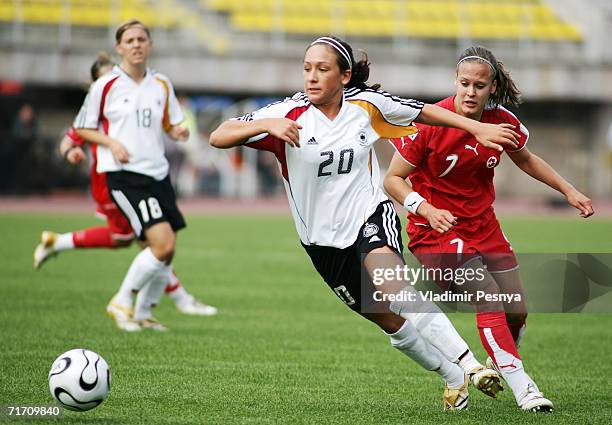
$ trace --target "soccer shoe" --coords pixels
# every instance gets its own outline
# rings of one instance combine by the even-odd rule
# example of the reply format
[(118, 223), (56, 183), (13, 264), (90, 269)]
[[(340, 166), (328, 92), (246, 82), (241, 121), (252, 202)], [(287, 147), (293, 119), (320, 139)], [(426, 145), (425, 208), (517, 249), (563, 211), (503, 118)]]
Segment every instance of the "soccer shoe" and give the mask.
[(500, 374), (492, 368), (486, 368), (482, 365), (476, 368), (475, 368), (468, 373), (468, 376), (473, 386), (483, 393), (493, 398), (501, 391), (503, 391), (503, 385), (501, 381)]
[(128, 332), (135, 332), (141, 330), (141, 326), (137, 322), (132, 319), (133, 315), (133, 311), (132, 307), (117, 303), (114, 297), (107, 306), (106, 311), (107, 311), (107, 315), (113, 319), (117, 327), (122, 330)]
[(149, 318), (151, 319), (145, 319), (137, 322), (141, 329), (148, 329), (156, 331), (163, 332), (168, 331), (167, 327), (163, 325), (155, 319), (153, 318)]
[(553, 404), (551, 401), (544, 397), (543, 393), (539, 391), (536, 385), (531, 383), (528, 386), (526, 391), (519, 396), (518, 404), (521, 409), (527, 411), (547, 413), (553, 413)]
[(33, 264), (35, 269), (39, 269), (45, 261), (57, 253), (53, 248), (57, 235), (55, 232), (49, 231), (43, 231), (41, 234), (41, 242), (37, 245), (33, 254)]
[(184, 297), (184, 299), (176, 303), (176, 307), (180, 313), (189, 315), (210, 316), (216, 315), (218, 311), (215, 307), (201, 303), (191, 295), (189, 295)]
[(444, 406), (444, 410), (463, 410), (468, 408), (469, 400), (469, 393), (468, 391), (469, 379), (466, 374), (464, 384), (460, 388), (456, 389), (450, 389), (447, 384), (445, 387), (443, 399)]

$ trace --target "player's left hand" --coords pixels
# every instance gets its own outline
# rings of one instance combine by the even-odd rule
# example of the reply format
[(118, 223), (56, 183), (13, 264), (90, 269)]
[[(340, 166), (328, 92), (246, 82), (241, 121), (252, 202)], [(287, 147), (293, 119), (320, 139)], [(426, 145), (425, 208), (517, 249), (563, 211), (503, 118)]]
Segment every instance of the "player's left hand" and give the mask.
[(474, 134), (476, 140), (486, 147), (499, 151), (503, 151), (503, 147), (513, 150), (519, 146), (519, 134), (514, 131), (515, 127), (511, 124), (496, 124), (480, 123), (479, 129)]
[(188, 128), (186, 127), (179, 126), (175, 125), (176, 126), (172, 126), (168, 132), (168, 135), (175, 140), (182, 141), (187, 141), (189, 138), (190, 133)]
[(565, 195), (569, 204), (580, 211), (580, 217), (587, 218), (594, 214), (594, 212), (591, 199), (587, 197), (576, 189), (573, 189)]

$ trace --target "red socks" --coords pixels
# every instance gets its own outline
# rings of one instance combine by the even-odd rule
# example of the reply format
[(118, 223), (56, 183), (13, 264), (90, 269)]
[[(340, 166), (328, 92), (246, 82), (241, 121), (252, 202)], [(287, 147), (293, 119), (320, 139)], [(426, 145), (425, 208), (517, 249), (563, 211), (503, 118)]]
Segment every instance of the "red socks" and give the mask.
[(181, 286), (178, 282), (174, 284), (172, 283), (167, 283), (166, 287), (165, 288), (165, 293), (168, 294), (169, 294), (175, 291)]
[(83, 230), (72, 232), (74, 245), (78, 248), (113, 248), (116, 246), (114, 240), (112, 239), (110, 229), (107, 227), (91, 227)]
[[(484, 347), (489, 355), (496, 363), (500, 367), (512, 367), (512, 364), (505, 365), (505, 361), (511, 360), (512, 356), (520, 361), (520, 357), (516, 348), (514, 340), (506, 321), (506, 317), (504, 312), (489, 312), (485, 313), (476, 313), (478, 330)], [(504, 363), (500, 365), (499, 361)]]

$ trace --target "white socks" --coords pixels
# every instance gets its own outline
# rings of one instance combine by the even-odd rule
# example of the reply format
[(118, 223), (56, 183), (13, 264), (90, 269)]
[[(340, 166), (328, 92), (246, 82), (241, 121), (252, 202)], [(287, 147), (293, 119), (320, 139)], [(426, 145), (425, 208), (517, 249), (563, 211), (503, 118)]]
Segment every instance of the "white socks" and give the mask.
[(172, 268), (169, 266), (165, 266), (165, 270), (161, 270), (155, 274), (148, 284), (143, 289), (138, 292), (135, 305), (134, 320), (138, 321), (152, 319), (152, 310), (154, 306), (158, 305), (167, 282), (168, 272)]
[(133, 293), (141, 290), (150, 281), (154, 281), (157, 274), (163, 274), (163, 279), (157, 280), (163, 280), (162, 287), (164, 287), (167, 279), (169, 266), (155, 257), (148, 246), (140, 252), (134, 259), (122, 283), (119, 291), (115, 299), (120, 304), (132, 306)]
[[(393, 302), (390, 306), (391, 311), (412, 323), (422, 337), (439, 350), (447, 360), (457, 363), (462, 354), (469, 350), (468, 345), (458, 333), (446, 315), (433, 302), (423, 301), (409, 302)], [(405, 291), (415, 291), (412, 287), (403, 289)], [(415, 299), (420, 300), (419, 295)]]
[(424, 339), (410, 322), (406, 320), (402, 327), (396, 333), (389, 335), (391, 343), (391, 345), (409, 357), (426, 370), (435, 371), (441, 375), (447, 383), (450, 388), (460, 388), (464, 383), (464, 373), (458, 366), (444, 358), (438, 350)]
[(179, 280), (171, 267), (168, 274), (167, 283), (167, 289), (168, 287), (172, 288), (170, 292), (167, 292), (167, 294), (177, 305), (190, 300), (189, 293), (180, 284)]
[(457, 363), (462, 354), (469, 350), (468, 345), (458, 333), (448, 318), (442, 311), (434, 313), (403, 313), (399, 315), (403, 318), (409, 320), (422, 336), (430, 343), (434, 346), (451, 362)]
[(461, 369), (467, 374), (479, 367), (483, 365), (477, 361), (472, 352), (468, 350), (466, 354), (459, 360), (458, 364)]
[(75, 245), (74, 244), (72, 231), (71, 233), (57, 234), (53, 247), (54, 251), (58, 251), (56, 252), (67, 250), (74, 249)]
[(531, 384), (538, 388), (533, 381), (525, 371), (523, 365), (522, 360), (501, 348), (493, 336), (492, 331), (488, 328), (484, 328), (483, 333), (490, 347), (493, 351), (493, 356), (502, 376), (506, 381), (508, 385), (511, 389), (518, 403), (521, 396)]

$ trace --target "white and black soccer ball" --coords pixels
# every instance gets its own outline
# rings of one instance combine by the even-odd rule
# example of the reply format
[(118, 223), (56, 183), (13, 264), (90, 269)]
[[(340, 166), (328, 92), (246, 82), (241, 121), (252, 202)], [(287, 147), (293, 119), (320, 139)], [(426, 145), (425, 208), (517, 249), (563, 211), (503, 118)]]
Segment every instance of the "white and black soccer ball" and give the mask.
[(98, 354), (92, 351), (84, 349), (73, 349), (62, 354), (54, 361), (48, 376), (51, 395), (66, 409), (77, 411), (85, 411), (93, 409), (106, 399), (110, 390), (110, 371), (107, 362)]

